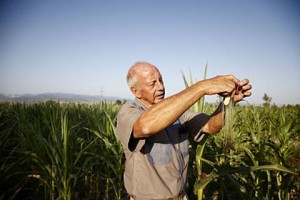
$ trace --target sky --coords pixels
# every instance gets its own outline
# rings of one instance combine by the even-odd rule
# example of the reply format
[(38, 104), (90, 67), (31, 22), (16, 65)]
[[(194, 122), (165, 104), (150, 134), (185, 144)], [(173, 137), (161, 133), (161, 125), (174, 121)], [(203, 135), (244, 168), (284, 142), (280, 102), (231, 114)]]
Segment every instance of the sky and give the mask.
[[(219, 75), (231, 74), (240, 79), (248, 78), (253, 86), (252, 95), (246, 99), (251, 104), (262, 104), (265, 92), (272, 99), (272, 103), (279, 104), (300, 104), (300, 2), (296, 0), (209, 0), (126, 0), (52, 0), (1, 0), (0, 5), (0, 94), (35, 94), (53, 92), (110, 96), (133, 99), (126, 82), (127, 71), (136, 61), (145, 61), (153, 64), (158, 67), (163, 77), (166, 89), (166, 97), (175, 94), (185, 88), (182, 76), (182, 71), (189, 80), (190, 71), (194, 82), (203, 79), (205, 66), (207, 65), (206, 79)], [(206, 98), (208, 102), (216, 101), (217, 95)]]

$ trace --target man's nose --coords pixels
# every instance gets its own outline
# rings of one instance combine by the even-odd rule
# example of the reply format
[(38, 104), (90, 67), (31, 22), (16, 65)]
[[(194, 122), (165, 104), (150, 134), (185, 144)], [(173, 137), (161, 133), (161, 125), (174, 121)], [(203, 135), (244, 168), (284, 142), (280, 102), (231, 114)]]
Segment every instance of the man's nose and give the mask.
[(164, 85), (163, 82), (158, 81), (157, 84), (158, 91), (159, 90), (163, 90), (164, 89)]

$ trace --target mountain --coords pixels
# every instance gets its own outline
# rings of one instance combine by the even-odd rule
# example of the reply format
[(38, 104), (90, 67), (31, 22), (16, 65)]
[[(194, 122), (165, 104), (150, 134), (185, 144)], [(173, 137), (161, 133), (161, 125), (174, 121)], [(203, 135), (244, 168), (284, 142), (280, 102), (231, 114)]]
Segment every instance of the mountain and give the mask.
[(96, 103), (104, 101), (110, 102), (114, 102), (118, 100), (124, 101), (125, 99), (117, 97), (104, 96), (96, 95), (81, 95), (77, 94), (59, 93), (44, 93), (40, 94), (16, 94), (10, 95), (0, 94), (0, 102), (22, 102), (31, 103), (48, 101), (50, 100), (62, 102), (62, 103), (67, 102), (88, 103)]

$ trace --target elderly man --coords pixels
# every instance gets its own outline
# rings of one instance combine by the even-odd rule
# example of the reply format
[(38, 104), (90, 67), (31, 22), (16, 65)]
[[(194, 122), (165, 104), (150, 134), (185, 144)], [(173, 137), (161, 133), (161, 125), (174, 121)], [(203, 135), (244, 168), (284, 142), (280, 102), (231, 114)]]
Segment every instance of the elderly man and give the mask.
[(125, 187), (131, 199), (140, 200), (187, 199), (184, 190), (186, 184), (189, 154), (188, 156), (188, 137), (199, 141), (207, 134), (214, 134), (220, 131), (224, 123), (224, 106), (222, 102), (211, 116), (201, 113), (195, 113), (188, 110), (192, 105), (205, 95), (213, 95), (218, 94), (224, 96), (230, 96), (235, 103), (250, 95), (251, 86), (246, 78), (241, 81), (231, 75), (219, 76), (198, 82), (182, 91), (165, 99), (165, 89), (162, 77), (157, 67), (149, 63), (143, 62), (138, 62), (129, 69), (127, 77), (127, 82), (131, 91), (135, 97), (134, 102), (127, 103), (122, 106), (117, 117), (117, 127), (116, 136), (121, 142), (123, 146), (126, 159), (124, 177), (124, 181)]

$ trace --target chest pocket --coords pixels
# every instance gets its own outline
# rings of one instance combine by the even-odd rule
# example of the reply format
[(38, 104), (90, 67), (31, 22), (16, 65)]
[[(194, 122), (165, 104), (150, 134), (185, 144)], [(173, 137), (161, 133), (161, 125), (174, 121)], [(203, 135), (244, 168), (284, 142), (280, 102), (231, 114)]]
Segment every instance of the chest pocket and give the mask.
[(173, 158), (172, 157), (173, 148), (171, 144), (155, 143), (154, 143), (150, 152), (148, 155), (148, 158), (151, 163), (155, 165), (164, 165), (172, 163)]
[(187, 133), (181, 133), (179, 132), (180, 128), (180, 123), (176, 122), (165, 130), (160, 133), (150, 137), (146, 139), (146, 143), (142, 149), (142, 153), (147, 154), (148, 159), (152, 164), (156, 165), (160, 165), (160, 164), (164, 165), (172, 163), (174, 158), (178, 160), (178, 155), (175, 154), (180, 154), (179, 157), (184, 157), (188, 155), (188, 137)]

